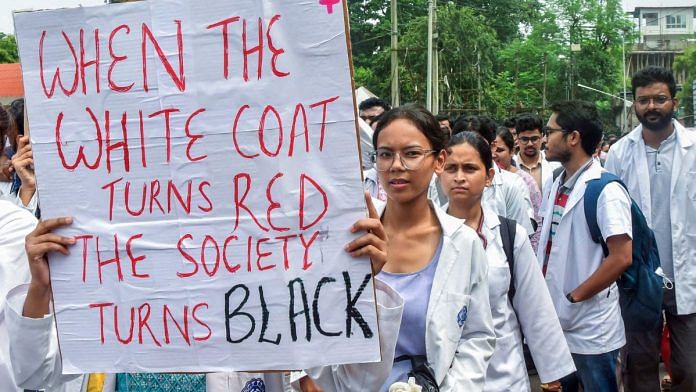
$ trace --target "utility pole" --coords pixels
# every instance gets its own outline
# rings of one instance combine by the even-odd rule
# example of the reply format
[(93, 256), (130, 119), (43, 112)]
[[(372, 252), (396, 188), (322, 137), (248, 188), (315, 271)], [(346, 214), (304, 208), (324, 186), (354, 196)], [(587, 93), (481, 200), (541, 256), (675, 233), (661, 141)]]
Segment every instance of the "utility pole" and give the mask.
[(433, 88), (433, 94), (432, 103), (433, 107), (431, 110), (434, 115), (438, 115), (439, 111), (439, 38), (439, 30), (437, 18), (437, 0), (432, 0), (433, 2), (433, 50), (433, 78), (432, 82)]
[(547, 103), (546, 99), (547, 89), (547, 56), (545, 52), (543, 56), (544, 75), (543, 84), (542, 105), (542, 115), (546, 115), (545, 114)]
[(391, 87), (392, 107), (396, 107), (400, 105), (399, 86), (398, 54), (398, 23), (397, 0), (391, 0), (391, 76), (392, 80)]
[(433, 110), (433, 42), (434, 20), (434, 0), (428, 0), (428, 15), (427, 38), (427, 64), (426, 87), (426, 108), (431, 111)]
[(627, 121), (626, 101), (625, 103), (626, 97), (626, 68), (625, 45), (625, 31), (622, 31), (621, 37), (622, 39), (622, 73), (623, 81), (622, 79), (623, 87), (623, 91), (622, 112), (622, 124), (621, 135), (625, 134), (628, 131), (626, 130), (628, 119)]

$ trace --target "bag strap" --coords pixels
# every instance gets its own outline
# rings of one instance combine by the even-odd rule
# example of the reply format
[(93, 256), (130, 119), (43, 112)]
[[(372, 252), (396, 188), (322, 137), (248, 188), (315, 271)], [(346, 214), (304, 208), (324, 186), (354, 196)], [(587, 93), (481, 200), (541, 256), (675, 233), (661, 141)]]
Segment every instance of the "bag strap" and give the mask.
[(516, 290), (514, 282), (515, 282), (514, 276), (514, 245), (516, 230), (516, 221), (506, 218), (502, 216), (498, 216), (500, 221), (500, 233), (504, 252), (507, 259), (508, 266), (510, 270), (510, 285), (508, 291), (508, 297), (512, 303)]
[(602, 246), (604, 257), (608, 256), (609, 252), (608, 248), (602, 236), (597, 220), (597, 209), (598, 199), (605, 186), (612, 182), (617, 182), (626, 189), (626, 187), (620, 179), (615, 175), (609, 172), (603, 172), (599, 178), (588, 181), (584, 194), (584, 212), (590, 234), (593, 242), (600, 244)]

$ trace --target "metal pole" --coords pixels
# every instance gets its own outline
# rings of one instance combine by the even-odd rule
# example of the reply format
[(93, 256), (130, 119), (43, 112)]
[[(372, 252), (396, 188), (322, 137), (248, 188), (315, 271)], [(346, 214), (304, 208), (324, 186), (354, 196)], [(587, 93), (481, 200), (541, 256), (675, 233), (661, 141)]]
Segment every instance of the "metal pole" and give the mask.
[(625, 134), (627, 130), (626, 131), (627, 121), (627, 114), (625, 101), (626, 97), (626, 68), (625, 45), (625, 33), (623, 30), (621, 35), (622, 39), (622, 65), (623, 87), (623, 95), (624, 101), (622, 101), (622, 124), (621, 135)]
[(431, 110), (433, 114), (437, 115), (439, 112), (439, 56), (438, 47), (439, 31), (437, 17), (437, 0), (432, 0), (433, 4), (433, 51), (433, 78), (432, 82), (433, 88), (432, 104), (433, 108)]
[(398, 54), (398, 25), (397, 0), (391, 0), (391, 74), (392, 80), (391, 87), (392, 107), (396, 107), (400, 105), (399, 86)]
[(426, 87), (426, 108), (431, 111), (433, 110), (432, 103), (432, 96), (433, 62), (433, 16), (434, 12), (433, 7), (433, 0), (428, 0), (428, 17), (427, 40), (427, 64)]

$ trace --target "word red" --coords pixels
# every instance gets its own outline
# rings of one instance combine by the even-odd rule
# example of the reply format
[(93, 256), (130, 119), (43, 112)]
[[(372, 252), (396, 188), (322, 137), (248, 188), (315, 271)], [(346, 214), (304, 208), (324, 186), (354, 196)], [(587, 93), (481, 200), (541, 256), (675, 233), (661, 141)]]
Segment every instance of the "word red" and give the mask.
[[(39, 74), (44, 95), (49, 99), (53, 97), (57, 86), (67, 98), (76, 93), (80, 85), (82, 94), (87, 96), (87, 70), (90, 69), (90, 78), (94, 77), (94, 86), (96, 93), (101, 93), (103, 80), (100, 76), (102, 64), (109, 63), (106, 80), (108, 89), (114, 92), (129, 92), (135, 85), (135, 81), (125, 85), (118, 85), (112, 75), (118, 63), (125, 62), (119, 66), (131, 70), (139, 69), (141, 78), (140, 85), (145, 92), (149, 91), (148, 76), (148, 47), (151, 46), (155, 51), (160, 62), (178, 90), (183, 92), (186, 88), (184, 61), (184, 46), (181, 21), (173, 20), (176, 27), (176, 51), (178, 58), (178, 70), (174, 69), (157, 39), (150, 28), (145, 22), (140, 25), (140, 49), (139, 58), (135, 61), (140, 67), (135, 67), (129, 59), (129, 55), (120, 53), (116, 44), (117, 36), (129, 36), (132, 28), (126, 24), (119, 25), (109, 32), (107, 43), (110, 61), (103, 61), (101, 51), (105, 35), (98, 28), (87, 33), (94, 38), (89, 42), (85, 42), (85, 30), (80, 28), (77, 42), (64, 31), (61, 31), (62, 40), (68, 53), (59, 55), (53, 62), (57, 64), (72, 63), (71, 69), (64, 72), (59, 64), (55, 66), (49, 88), (46, 76), (47, 68), (46, 63), (51, 61), (45, 57), (44, 49), (48, 32), (44, 29), (39, 40)], [(93, 49), (94, 57), (87, 59), (85, 53), (89, 48)], [(63, 78), (69, 79), (72, 72), (72, 82), (66, 82)], [(56, 39), (51, 39), (51, 45), (57, 45)]]
[[(273, 186), (277, 180), (283, 176), (283, 173), (278, 173), (270, 180), (266, 186), (266, 198), (268, 202), (268, 206), (265, 210), (265, 218), (258, 218), (263, 212), (253, 212), (245, 202), (252, 188), (252, 176), (248, 173), (239, 173), (234, 178), (234, 192), (235, 220), (233, 231), (238, 228), (242, 210), (248, 214), (259, 229), (267, 232), (272, 230), (276, 232), (285, 232), (290, 230), (290, 228), (275, 225), (272, 220), (272, 211), (283, 207), (280, 203), (273, 198), (272, 193)], [(324, 216), (328, 210), (329, 205), (327, 195), (323, 188), (313, 179), (304, 173), (300, 175), (298, 210), (298, 221), (297, 228), (302, 231), (307, 230), (316, 225)], [(322, 197), (322, 209), (310, 222), (306, 216), (306, 199), (308, 196), (308, 187), (312, 188)]]
[(143, 215), (180, 213), (182, 212), (189, 216), (194, 206), (193, 199), (197, 200), (195, 206), (199, 211), (207, 213), (213, 211), (213, 203), (207, 192), (211, 186), (210, 182), (205, 180), (197, 182), (195, 188), (193, 180), (186, 181), (183, 192), (171, 179), (165, 182), (158, 179), (138, 182), (130, 181), (123, 181), (123, 176), (104, 185), (101, 189), (108, 190), (109, 198), (109, 220), (112, 221), (115, 209), (125, 211), (127, 215), (134, 217)]
[[(162, 346), (161, 340), (168, 345), (172, 343), (171, 331), (178, 334), (187, 345), (191, 346), (191, 338), (195, 341), (207, 341), (212, 335), (212, 330), (200, 317), (198, 312), (208, 308), (208, 304), (203, 302), (190, 307), (185, 304), (181, 310), (177, 309), (178, 321), (170, 305), (164, 304), (160, 307), (155, 308), (160, 314), (153, 314), (153, 307), (148, 302), (136, 307), (127, 307), (126, 325), (128, 326), (124, 331), (120, 330), (119, 317), (119, 306), (109, 302), (89, 304), (90, 308), (98, 309), (99, 315), (100, 340), (102, 345), (106, 343), (106, 335), (105, 326), (113, 326), (113, 331), (108, 331), (110, 337), (115, 337), (115, 341), (124, 345), (135, 344), (153, 344), (158, 347)], [(193, 322), (208, 331), (204, 336), (195, 336), (190, 327), (189, 315)], [(160, 339), (150, 325), (160, 325), (162, 329)], [(137, 326), (137, 340), (134, 339)], [(146, 341), (148, 334), (150, 342)]]
[[(274, 76), (279, 77), (286, 77), (291, 75), (287, 72), (280, 71), (277, 67), (277, 61), (279, 56), (285, 52), (284, 48), (279, 48), (274, 45), (271, 34), (271, 30), (274, 24), (280, 20), (281, 16), (277, 14), (270, 19), (264, 35), (264, 22), (262, 18), (258, 18), (257, 25), (257, 45), (250, 46), (247, 36), (247, 20), (242, 18), (241, 29), (241, 53), (243, 62), (242, 77), (245, 82), (249, 81), (249, 56), (253, 54), (257, 55), (257, 80), (261, 80), (262, 76), (264, 53), (264, 48), (266, 45), (271, 54), (271, 69)], [(230, 26), (240, 21), (240, 17), (234, 16), (218, 21), (207, 26), (207, 29), (211, 29), (220, 28), (223, 46), (223, 75), (225, 79), (229, 79), (230, 69), (229, 61), (230, 57)]]
[[(177, 247), (181, 255), (191, 267), (185, 272), (176, 272), (180, 278), (187, 278), (204, 273), (210, 277), (225, 271), (231, 274), (237, 273), (244, 265), (246, 272), (273, 270), (281, 268), (287, 271), (295, 264), (301, 265), (303, 270), (309, 269), (313, 264), (309, 259), (310, 255), (310, 249), (320, 236), (318, 231), (311, 234), (302, 233), (279, 236), (271, 238), (257, 238), (252, 236), (242, 239), (235, 235), (230, 235), (222, 239), (217, 239), (212, 235), (206, 234), (200, 243), (195, 245), (189, 243), (194, 240), (193, 234), (186, 234), (179, 239)], [(289, 259), (288, 250), (289, 246), (299, 247), (303, 253), (301, 262)], [(191, 253), (192, 248), (200, 248), (198, 255)], [(236, 248), (244, 251), (236, 253), (231, 251)]]

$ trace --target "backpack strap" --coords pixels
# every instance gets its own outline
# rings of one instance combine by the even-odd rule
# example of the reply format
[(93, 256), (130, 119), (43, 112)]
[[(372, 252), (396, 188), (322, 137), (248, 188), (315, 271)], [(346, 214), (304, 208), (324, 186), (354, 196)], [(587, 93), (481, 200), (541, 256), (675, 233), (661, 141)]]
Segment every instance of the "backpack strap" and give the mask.
[(500, 232), (503, 248), (510, 271), (511, 280), (510, 281), (510, 286), (508, 290), (508, 298), (510, 299), (511, 303), (516, 291), (514, 275), (514, 245), (516, 230), (516, 221), (506, 218), (502, 216), (498, 216), (500, 221)]
[(626, 188), (619, 178), (613, 174), (605, 171), (601, 174), (600, 178), (588, 181), (584, 194), (584, 212), (590, 234), (593, 242), (600, 244), (603, 250), (604, 256), (607, 257), (609, 253), (608, 248), (602, 236), (597, 220), (597, 209), (598, 199), (605, 186), (612, 182), (617, 182)]

